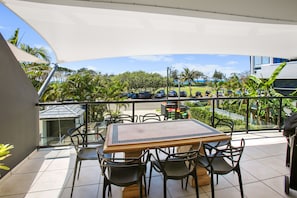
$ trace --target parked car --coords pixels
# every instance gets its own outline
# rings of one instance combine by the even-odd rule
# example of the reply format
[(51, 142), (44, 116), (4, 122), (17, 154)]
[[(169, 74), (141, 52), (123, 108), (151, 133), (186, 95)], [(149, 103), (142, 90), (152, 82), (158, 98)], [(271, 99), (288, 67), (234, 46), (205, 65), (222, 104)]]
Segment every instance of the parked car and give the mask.
[(152, 94), (150, 92), (146, 91), (142, 92), (139, 92), (138, 97), (140, 99), (151, 99), (152, 98)]
[(157, 98), (164, 98), (166, 95), (164, 90), (159, 90), (155, 95), (154, 97)]
[(202, 93), (199, 91), (198, 90), (195, 94), (196, 97), (202, 97)]
[(180, 91), (180, 97), (187, 97), (187, 92), (185, 91)]
[(175, 90), (171, 90), (170, 92), (169, 90), (168, 96), (171, 97), (177, 97), (178, 96), (176, 91)]
[(206, 97), (210, 96), (211, 91), (206, 90), (205, 92), (205, 96), (208, 96)]
[(127, 96), (129, 97), (127, 98), (136, 99), (138, 98), (138, 93), (131, 92), (130, 94), (129, 92)]

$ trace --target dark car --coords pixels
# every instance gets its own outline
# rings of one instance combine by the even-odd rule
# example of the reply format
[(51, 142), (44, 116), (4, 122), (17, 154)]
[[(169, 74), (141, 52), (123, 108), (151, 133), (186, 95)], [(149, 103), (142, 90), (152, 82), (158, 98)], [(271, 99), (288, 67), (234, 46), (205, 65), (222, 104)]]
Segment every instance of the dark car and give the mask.
[(170, 92), (169, 90), (168, 96), (171, 97), (177, 97), (178, 96), (176, 91), (175, 90), (171, 90)]
[(155, 95), (154, 97), (157, 98), (164, 98), (166, 95), (164, 90), (159, 90)]
[(202, 97), (202, 93), (199, 91), (198, 90), (195, 94), (196, 97)]
[(207, 90), (205, 92), (205, 96), (208, 96), (206, 97), (210, 96), (210, 94), (211, 92)]
[(142, 92), (139, 92), (138, 97), (140, 99), (151, 99), (152, 98), (152, 94), (150, 92), (146, 91)]
[(132, 93), (128, 93), (127, 96), (129, 98), (133, 99), (137, 99), (138, 97), (138, 93), (130, 92)]
[(180, 91), (180, 97), (187, 97), (187, 92), (185, 91)]

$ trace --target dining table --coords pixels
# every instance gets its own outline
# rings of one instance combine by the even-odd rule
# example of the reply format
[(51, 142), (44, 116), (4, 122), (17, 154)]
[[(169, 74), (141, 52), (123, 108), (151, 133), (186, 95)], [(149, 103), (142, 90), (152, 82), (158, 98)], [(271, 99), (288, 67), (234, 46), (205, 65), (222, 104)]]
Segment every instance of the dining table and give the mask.
[[(137, 123), (116, 123), (108, 125), (106, 137), (103, 149), (104, 153), (113, 153), (124, 152), (126, 157), (132, 157), (139, 156), (142, 152), (144, 150), (148, 149), (174, 147), (182, 148), (184, 146), (190, 146), (197, 147), (200, 143), (221, 141), (228, 140), (232, 137), (202, 122), (195, 119), (181, 119), (179, 120), (172, 120)], [(209, 176), (204, 168), (198, 168), (198, 176), (199, 185), (205, 185), (209, 184)], [(123, 193), (123, 197), (137, 197), (139, 192), (136, 185), (132, 187), (126, 187)]]

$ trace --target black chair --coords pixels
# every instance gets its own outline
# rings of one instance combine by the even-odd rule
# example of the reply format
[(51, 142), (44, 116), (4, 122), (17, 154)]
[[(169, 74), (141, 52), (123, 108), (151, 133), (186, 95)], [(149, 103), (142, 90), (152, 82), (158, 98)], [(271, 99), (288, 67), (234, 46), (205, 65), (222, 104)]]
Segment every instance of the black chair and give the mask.
[(213, 178), (214, 174), (219, 175), (224, 175), (234, 171), (238, 174), (241, 196), (242, 198), (244, 197), (240, 167), (239, 163), (244, 149), (245, 143), (244, 139), (242, 139), (240, 145), (241, 146), (236, 147), (232, 146), (230, 141), (228, 145), (227, 144), (225, 148), (219, 147), (221, 148), (214, 147), (211, 149), (212, 153), (207, 153), (211, 150), (205, 147), (210, 145), (204, 144), (203, 146), (205, 154), (204, 156), (200, 156), (198, 161), (200, 165), (206, 168), (209, 172), (211, 176), (211, 186), (212, 198), (216, 197), (215, 196), (214, 189), (214, 180)]
[(126, 122), (137, 122), (138, 120), (138, 116), (136, 115), (134, 115), (134, 118), (132, 115), (126, 114), (119, 114), (117, 117), (118, 121), (121, 122), (125, 123)]
[[(74, 186), (76, 178), (76, 174), (77, 176), (77, 180), (79, 177), (81, 166), (82, 161), (87, 160), (97, 160), (97, 154), (96, 150), (98, 149), (102, 150), (103, 146), (104, 140), (100, 134), (95, 133), (91, 133), (87, 134), (83, 133), (83, 125), (80, 126), (76, 128), (70, 128), (67, 132), (71, 140), (71, 142), (75, 149), (76, 153), (76, 159), (75, 166), (73, 174), (73, 179), (71, 192), (71, 196), (72, 198)], [(90, 141), (89, 143), (87, 142)]]
[(144, 115), (140, 115), (139, 117), (139, 121), (141, 122), (154, 121), (162, 121), (161, 117), (162, 116), (156, 113), (148, 113)]
[[(129, 186), (133, 184), (138, 184), (139, 188), (139, 197), (143, 197), (143, 181), (146, 188), (145, 175), (146, 169), (146, 165), (149, 159), (149, 150), (146, 150), (143, 154), (138, 157), (134, 158), (114, 158), (106, 157), (98, 148), (97, 153), (102, 173), (104, 175), (103, 192), (103, 198), (105, 198), (106, 194), (106, 188), (109, 187), (108, 195), (111, 195), (111, 185), (117, 185), (115, 186), (125, 187)], [(144, 193), (146, 194), (146, 189)]]
[[(232, 140), (232, 136), (234, 129), (234, 123), (231, 119), (223, 118), (214, 117), (214, 128), (221, 126), (229, 128), (229, 131), (227, 131), (223, 132), (229, 135), (231, 135), (230, 136)], [(211, 142), (210, 142), (206, 144), (206, 148), (210, 149), (214, 147), (217, 147), (227, 145), (229, 142), (229, 140), (225, 140), (227, 141)]]
[[(149, 176), (148, 193), (149, 194), (150, 187), (152, 174), (152, 170), (154, 169), (158, 172), (163, 174), (163, 194), (165, 198), (167, 197), (167, 179), (177, 180), (181, 180), (183, 189), (183, 179), (187, 180), (185, 189), (187, 188), (188, 178), (190, 175), (194, 178), (195, 182), (196, 197), (199, 197), (198, 181), (197, 170), (199, 152), (200, 146), (198, 150), (191, 150), (187, 152), (171, 153), (171, 154), (164, 151), (163, 149), (159, 148), (156, 149), (156, 156), (151, 154), (151, 164)], [(161, 158), (160, 154), (166, 156), (164, 160)]]
[(114, 115), (108, 114), (105, 119), (107, 125), (114, 123), (118, 123), (133, 122), (137, 122), (138, 120), (138, 116), (136, 115), (133, 116), (128, 114), (120, 114)]

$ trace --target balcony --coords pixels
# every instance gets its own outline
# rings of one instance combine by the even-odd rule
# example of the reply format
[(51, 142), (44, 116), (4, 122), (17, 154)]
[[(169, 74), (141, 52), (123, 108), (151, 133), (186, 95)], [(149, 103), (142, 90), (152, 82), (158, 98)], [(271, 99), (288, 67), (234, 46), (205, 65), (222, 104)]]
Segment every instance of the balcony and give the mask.
[[(70, 180), (74, 165), (73, 161), (74, 155), (74, 151), (71, 146), (55, 147), (36, 149), (40, 147), (39, 120), (39, 109), (38, 96), (35, 90), (4, 42), (0, 38), (0, 49), (4, 49), (0, 52), (1, 61), (0, 73), (1, 77), (1, 114), (0, 118), (1, 128), (1, 143), (7, 143), (12, 144), (16, 147), (12, 151), (12, 156), (6, 159), (5, 163), (13, 169), (5, 175), (6, 172), (0, 171), (2, 177), (0, 181), (0, 197), (69, 197), (70, 189)], [(274, 109), (269, 113), (274, 113), (271, 120), (269, 115), (267, 122), (263, 123), (266, 130), (250, 131), (256, 122), (252, 123), (249, 114), (243, 114), (245, 119), (243, 123), (237, 125), (236, 131), (245, 131), (234, 134), (235, 140), (245, 136), (247, 141), (247, 145), (242, 163), (244, 187), (245, 193), (247, 197), (285, 197), (284, 192), (284, 175), (287, 175), (289, 170), (285, 167), (286, 141), (280, 132), (282, 124), (284, 118), (283, 113), (282, 98), (275, 98), (279, 103), (279, 107)], [(74, 196), (82, 198), (82, 194), (86, 197), (101, 197), (101, 188), (102, 182), (101, 175), (99, 171), (98, 163), (94, 162), (90, 163), (85, 162), (83, 165), (81, 176), (76, 185)], [(231, 174), (224, 177), (220, 178), (219, 183), (216, 187), (217, 195), (223, 197), (238, 197), (239, 193), (236, 178)], [(193, 189), (189, 188), (188, 191), (182, 191), (179, 183), (172, 182), (169, 186), (169, 195), (172, 197), (183, 197), (187, 196), (191, 197), (194, 193)], [(154, 175), (151, 197), (158, 197), (163, 190), (159, 186), (161, 182), (158, 174)], [(139, 101), (132, 104), (127, 111), (132, 114), (137, 111)], [(201, 197), (209, 197), (209, 187), (201, 187)], [(214, 101), (214, 99), (209, 99), (212, 103), (212, 113), (216, 112), (216, 104), (222, 105)], [(113, 188), (114, 192), (114, 197), (120, 197), (121, 191), (119, 188)], [(89, 105), (98, 105), (95, 103), (81, 103), (88, 109)], [(83, 122), (89, 124), (88, 115)], [(247, 102), (247, 110), (251, 103)], [(219, 98), (218, 100), (224, 100), (228, 98)], [(253, 98), (250, 100), (257, 100), (257, 98)], [(291, 193), (296, 196), (295, 191)], [(276, 129), (271, 132), (271, 128)], [(109, 102), (103, 101), (102, 104)], [(57, 105), (57, 103), (51, 105)]]
[[(75, 156), (75, 152), (71, 146), (39, 149), (33, 152), (8, 174), (0, 180), (0, 190), (1, 198), (16, 197), (24, 197), (28, 198), (39, 197), (70, 197), (71, 182), (74, 166)], [(284, 192), (284, 175), (289, 175), (289, 169), (285, 165), (286, 147), (287, 141), (278, 130), (267, 130), (245, 133), (235, 133), (233, 137), (234, 141), (238, 141), (242, 138), (246, 138), (246, 146), (241, 163), (241, 167), (243, 176), (243, 185), (245, 196), (253, 198), (270, 197), (288, 197)], [(102, 176), (100, 173), (100, 168), (97, 161), (82, 162), (81, 174), (75, 185), (73, 197), (83, 197), (94, 198), (102, 197)], [(219, 177), (219, 184), (215, 186), (215, 192), (217, 197), (239, 197), (240, 193), (236, 174), (231, 173), (227, 175)], [(168, 197), (172, 198), (177, 197), (195, 197), (195, 189), (189, 186), (187, 191), (182, 189), (179, 181), (169, 181), (168, 186)], [(158, 173), (154, 173), (149, 197), (159, 197), (162, 193), (162, 181), (161, 177)], [(200, 197), (211, 197), (210, 186), (200, 187)], [(121, 197), (122, 193), (121, 189), (112, 185), (112, 191), (113, 197)], [(297, 191), (290, 190), (290, 197), (297, 197)]]

